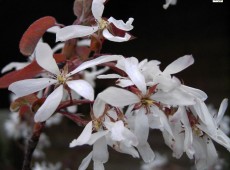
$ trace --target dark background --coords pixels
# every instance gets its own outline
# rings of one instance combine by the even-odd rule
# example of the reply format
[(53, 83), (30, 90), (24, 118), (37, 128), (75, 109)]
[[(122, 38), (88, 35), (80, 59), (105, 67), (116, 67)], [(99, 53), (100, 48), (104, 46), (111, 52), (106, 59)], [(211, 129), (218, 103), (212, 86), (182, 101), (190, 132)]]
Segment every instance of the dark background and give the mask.
[[(170, 6), (166, 11), (162, 7), (164, 0), (156, 0), (152, 1), (148, 0), (137, 1), (129, 0), (110, 0), (107, 4), (103, 16), (108, 17), (112, 16), (118, 19), (128, 20), (129, 16), (134, 18), (134, 28), (131, 32), (138, 39), (125, 43), (120, 43), (106, 42), (103, 51), (108, 53), (121, 54), (128, 56), (134, 56), (140, 59), (145, 58), (160, 60), (162, 69), (177, 58), (187, 54), (193, 54), (196, 63), (176, 76), (185, 82), (185, 84), (194, 87), (204, 90), (209, 96), (207, 102), (212, 103), (217, 107), (222, 99), (229, 96), (230, 83), (229, 80), (229, 56), (230, 52), (229, 25), (229, 8), (226, 3), (226, 0), (222, 3), (214, 3), (210, 0), (178, 0), (177, 6)], [(74, 0), (4, 0), (0, 0), (0, 19), (1, 23), (0, 58), (1, 62), (0, 67), (1, 68), (11, 61), (25, 61), (26, 59), (19, 53), (18, 44), (23, 33), (32, 22), (41, 17), (49, 15), (55, 17), (60, 24), (71, 25), (75, 18), (72, 11), (72, 5)], [(7, 90), (0, 90), (0, 107), (3, 108), (9, 107), (6, 98), (7, 94)], [(50, 38), (54, 42), (54, 36)]]
[[(107, 4), (103, 16), (108, 17), (112, 16), (117, 19), (122, 19), (125, 21), (130, 17), (134, 17), (134, 29), (130, 32), (138, 38), (129, 42), (123, 43), (106, 42), (102, 52), (106, 53), (121, 54), (128, 57), (134, 56), (140, 59), (148, 58), (149, 59), (156, 59), (162, 62), (161, 67), (163, 69), (169, 64), (177, 58), (187, 54), (193, 54), (196, 63), (177, 75), (186, 85), (201, 89), (207, 93), (209, 97), (206, 103), (212, 103), (217, 108), (224, 97), (230, 98), (230, 84), (229, 73), (230, 41), (229, 16), (230, 10), (227, 4), (227, 0), (222, 3), (212, 3), (212, 0), (178, 0), (177, 6), (170, 6), (166, 11), (162, 7), (164, 0), (143, 0), (139, 1), (129, 0), (111, 0)], [(60, 24), (71, 25), (75, 18), (72, 11), (72, 7), (74, 0), (0, 0), (0, 38), (0, 68), (12, 61), (26, 61), (26, 58), (20, 54), (18, 46), (21, 36), (30, 24), (41, 17), (49, 15), (55, 17)], [(52, 145), (57, 145), (56, 143), (63, 140), (60, 134), (72, 132), (75, 127), (71, 126), (68, 130), (64, 129), (55, 129), (59, 134), (50, 132), (53, 136)], [(8, 108), (9, 104), (7, 99), (8, 91), (0, 89), (0, 108)], [(61, 145), (64, 151), (72, 139), (78, 135), (72, 134), (68, 139), (64, 138), (66, 143)], [(57, 160), (61, 160), (65, 152), (59, 153), (61, 149), (56, 149), (54, 154)], [(18, 153), (14, 148), (10, 148), (19, 165), (23, 158), (14, 154)], [(73, 154), (78, 161), (72, 165), (76, 167), (84, 156), (80, 158)], [(47, 36), (46, 41), (54, 42), (55, 36)], [(151, 145), (155, 148), (160, 148), (163, 143), (156, 145)], [(133, 160), (133, 165), (138, 167), (137, 161)], [(68, 148), (68, 152), (75, 153), (76, 151)], [(124, 161), (121, 165), (126, 164), (130, 166), (129, 162)], [(121, 158), (118, 154), (112, 157)], [(125, 157), (126, 161), (133, 158)], [(179, 164), (186, 164), (179, 160)], [(80, 147), (76, 150), (85, 150)], [(3, 155), (7, 158), (11, 155)], [(156, 141), (154, 136), (153, 143)], [(49, 160), (53, 158), (48, 156)]]

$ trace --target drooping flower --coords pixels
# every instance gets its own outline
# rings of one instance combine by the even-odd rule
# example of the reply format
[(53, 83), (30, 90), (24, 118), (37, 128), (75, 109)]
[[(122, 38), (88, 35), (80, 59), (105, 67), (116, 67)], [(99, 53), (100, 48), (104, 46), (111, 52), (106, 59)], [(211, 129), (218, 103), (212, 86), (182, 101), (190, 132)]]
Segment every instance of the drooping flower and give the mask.
[(105, 0), (93, 0), (92, 5), (92, 13), (96, 21), (96, 25), (91, 26), (77, 25), (66, 26), (59, 31), (58, 30), (56, 40), (59, 41), (65, 41), (73, 38), (77, 38), (87, 36), (92, 34), (98, 31), (101, 31), (103, 36), (107, 39), (111, 41), (118, 42), (128, 41), (131, 37), (127, 32), (124, 37), (114, 36), (114, 35), (110, 33), (110, 24), (113, 23), (115, 27), (116, 27), (121, 30), (125, 31), (129, 31), (133, 29), (132, 23), (134, 19), (133, 18), (129, 18), (127, 22), (125, 23), (121, 20), (117, 20), (112, 17), (110, 17), (107, 21), (102, 18), (102, 16), (104, 9), (104, 4)]
[(63, 70), (59, 70), (58, 66), (55, 61), (53, 57), (51, 48), (45, 43), (40, 43), (37, 48), (35, 52), (36, 58), (37, 63), (43, 68), (53, 76), (50, 78), (45, 78), (29, 79), (18, 81), (13, 83), (9, 86), (9, 90), (13, 92), (19, 97), (25, 96), (41, 90), (51, 85), (55, 85), (56, 87), (55, 89), (46, 99), (35, 115), (35, 122), (41, 122), (47, 120), (55, 111), (62, 100), (63, 94), (64, 85), (67, 85), (71, 89), (83, 97), (89, 100), (94, 100), (94, 91), (91, 85), (87, 81), (83, 80), (72, 80), (71, 76), (85, 69), (102, 63), (116, 60), (121, 57), (116, 55), (106, 56), (102, 56), (97, 58), (93, 60), (87, 61), (83, 63), (78, 67), (74, 70), (68, 73), (68, 71), (64, 68)]

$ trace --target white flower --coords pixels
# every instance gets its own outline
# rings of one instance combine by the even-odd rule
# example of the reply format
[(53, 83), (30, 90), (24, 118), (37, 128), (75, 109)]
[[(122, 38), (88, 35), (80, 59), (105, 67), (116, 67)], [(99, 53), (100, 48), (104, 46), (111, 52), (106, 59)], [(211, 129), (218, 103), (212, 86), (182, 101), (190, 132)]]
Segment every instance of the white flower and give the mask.
[(112, 17), (110, 17), (106, 22), (102, 17), (102, 16), (104, 9), (104, 4), (105, 0), (93, 0), (92, 5), (92, 13), (94, 17), (96, 20), (97, 24), (93, 26), (73, 25), (65, 27), (58, 31), (56, 36), (57, 41), (65, 41), (74, 38), (82, 37), (90, 35), (96, 32), (97, 31), (102, 31), (103, 36), (107, 39), (111, 41), (120, 42), (127, 41), (132, 37), (127, 33), (126, 32), (124, 37), (115, 36), (110, 33), (109, 28), (109, 24), (112, 23), (120, 30), (129, 31), (133, 29), (132, 23), (134, 19), (133, 18), (129, 18), (129, 20), (125, 23), (121, 20), (117, 20)]
[(162, 155), (158, 153), (156, 153), (156, 158), (154, 159), (155, 160), (149, 163), (144, 163), (142, 164), (140, 169), (143, 170), (154, 170), (155, 168), (159, 168), (165, 165), (168, 161), (167, 157)]
[(37, 62), (40, 66), (53, 75), (53, 78), (47, 78), (29, 79), (18, 81), (13, 83), (9, 86), (9, 90), (13, 92), (19, 97), (25, 96), (41, 90), (51, 85), (55, 84), (57, 87), (47, 98), (35, 115), (35, 122), (41, 122), (46, 120), (54, 113), (61, 101), (63, 96), (63, 90), (65, 84), (71, 89), (80, 95), (89, 100), (94, 100), (94, 91), (92, 87), (89, 83), (84, 80), (71, 80), (71, 76), (85, 69), (102, 63), (111, 61), (116, 60), (120, 58), (120, 56), (105, 56), (99, 57), (93, 60), (87, 61), (83, 63), (78, 67), (74, 70), (68, 73), (67, 70), (59, 70), (58, 66), (55, 61), (53, 57), (51, 48), (45, 43), (40, 43), (37, 48), (35, 52)]
[[(78, 170), (85, 170), (88, 166), (92, 158), (94, 162), (94, 169), (104, 169), (103, 163), (106, 163), (109, 157), (107, 147), (109, 145), (118, 152), (130, 154), (134, 157), (139, 157), (139, 155), (133, 147), (139, 145), (136, 137), (129, 129), (125, 127), (123, 120), (118, 120), (118, 115), (112, 110), (110, 110), (100, 118), (89, 122), (85, 127), (83, 131), (78, 138), (73, 140), (70, 144), (70, 147), (80, 146), (86, 144), (93, 145), (93, 150), (82, 162)], [(93, 104), (98, 105), (94, 108), (100, 107), (100, 102), (96, 102)], [(111, 121), (112, 118), (115, 122)]]

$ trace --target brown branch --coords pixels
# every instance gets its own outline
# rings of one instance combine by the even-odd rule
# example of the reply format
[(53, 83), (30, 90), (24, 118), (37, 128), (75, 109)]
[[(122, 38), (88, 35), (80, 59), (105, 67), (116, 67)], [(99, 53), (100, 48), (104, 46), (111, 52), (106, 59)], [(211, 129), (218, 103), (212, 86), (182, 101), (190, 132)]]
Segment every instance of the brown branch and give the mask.
[(89, 104), (93, 103), (93, 101), (87, 100), (78, 100), (74, 99), (72, 100), (68, 100), (60, 103), (59, 107), (56, 109), (56, 112), (59, 112), (60, 110), (70, 106), (82, 104)]
[(60, 111), (58, 112), (70, 119), (74, 121), (76, 124), (81, 125), (86, 125), (89, 121), (83, 119), (79, 116), (75, 114), (63, 111)]
[(25, 153), (23, 165), (22, 170), (31, 170), (31, 166), (32, 156), (35, 149), (39, 141), (40, 136), (45, 126), (45, 123), (37, 123), (34, 125), (33, 132), (33, 133), (30, 139), (29, 139)]

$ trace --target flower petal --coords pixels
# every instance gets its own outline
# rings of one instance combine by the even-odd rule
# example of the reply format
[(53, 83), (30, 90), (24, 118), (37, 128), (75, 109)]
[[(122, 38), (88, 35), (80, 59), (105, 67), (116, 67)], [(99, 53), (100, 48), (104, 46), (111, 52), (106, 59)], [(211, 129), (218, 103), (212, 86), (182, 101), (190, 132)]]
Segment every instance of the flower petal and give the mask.
[(134, 85), (134, 84), (131, 80), (127, 79), (118, 79), (120, 80), (116, 81), (116, 85), (119, 86), (123, 88)]
[(49, 45), (47, 43), (43, 43), (42, 42), (38, 43), (36, 48), (35, 51), (35, 57), (37, 62), (41, 67), (50, 72), (56, 75), (60, 74), (60, 71), (58, 67), (54, 58), (53, 57), (53, 52)]
[(125, 59), (125, 71), (129, 77), (138, 88), (140, 90), (141, 90), (144, 95), (146, 94), (146, 85), (144, 76), (143, 76), (139, 70), (138, 65), (135, 63), (138, 62), (136, 58), (132, 57), (131, 58)]
[(155, 157), (155, 155), (153, 151), (148, 143), (144, 144), (146, 145), (144, 145), (139, 146), (138, 144), (137, 148), (141, 156), (145, 163), (149, 163), (153, 161)]
[(47, 98), (40, 108), (38, 109), (37, 113), (36, 113), (34, 118), (35, 122), (42, 122), (47, 120), (55, 111), (60, 103), (63, 96), (63, 85), (61, 85), (53, 91)]
[(84, 62), (78, 67), (74, 70), (70, 72), (67, 76), (70, 76), (87, 68), (93, 67), (93, 66), (108, 62), (113, 61), (119, 60), (122, 56), (120, 55), (105, 55), (100, 57)]
[(102, 92), (98, 94), (98, 97), (103, 100), (107, 103), (113, 106), (117, 107), (121, 107), (132, 104), (140, 102), (140, 99), (135, 94), (123, 89), (118, 88), (114, 87), (110, 87), (108, 88)]
[(79, 170), (86, 170), (87, 166), (88, 167), (93, 155), (93, 152), (90, 152), (82, 161), (78, 169)]
[(103, 115), (103, 114), (105, 110), (105, 102), (98, 97), (97, 97), (94, 102), (93, 107), (93, 113), (96, 118), (98, 118)]
[(177, 73), (183, 70), (194, 63), (194, 59), (192, 55), (186, 55), (184, 56), (179, 58), (167, 66), (163, 72), (163, 74), (169, 75)]
[(87, 144), (92, 145), (93, 144), (98, 140), (110, 132), (107, 130), (103, 131), (99, 131), (95, 133), (92, 134), (90, 139), (87, 143)]
[(67, 81), (66, 83), (70, 88), (83, 97), (91, 101), (95, 100), (94, 99), (94, 89), (92, 87), (87, 81), (83, 80), (70, 80), (72, 81)]
[(180, 88), (181, 88), (185, 91), (197, 98), (198, 98), (203, 101), (205, 101), (207, 98), (207, 94), (204, 92), (198, 89), (183, 85), (181, 85)]
[(128, 41), (131, 37), (131, 35), (130, 35), (127, 33), (126, 32), (124, 37), (115, 36), (110, 33), (107, 29), (104, 29), (102, 33), (105, 38), (111, 41), (116, 42), (123, 42)]
[(28, 79), (15, 82), (10, 85), (8, 89), (13, 92), (18, 96), (16, 97), (20, 97), (28, 95), (41, 90), (57, 82), (58, 81), (53, 79), (47, 78), (39, 78), (37, 79)]
[(67, 26), (59, 30), (56, 35), (56, 42), (59, 41), (64, 41), (75, 38), (84, 37), (92, 34), (98, 30), (98, 26), (94, 26), (90, 27), (92, 26), (75, 25), (70, 25), (72, 26)]
[(2, 68), (1, 72), (2, 74), (9, 71), (13, 69), (18, 70), (23, 68), (29, 64), (31, 63), (29, 62), (12, 62), (6, 65), (6, 66)]
[(123, 77), (117, 74), (108, 74), (106, 75), (100, 75), (96, 77), (99, 79), (110, 79), (121, 78)]
[(102, 16), (104, 9), (104, 4), (105, 0), (93, 0), (92, 5), (92, 13), (96, 20), (101, 21), (99, 20), (103, 17)]
[(92, 121), (90, 121), (85, 127), (84, 129), (78, 138), (73, 140), (70, 144), (70, 145), (68, 146), (73, 147), (85, 144), (88, 142), (92, 134), (92, 126), (93, 128), (92, 123)]
[(216, 123), (219, 124), (223, 117), (228, 105), (228, 100), (226, 97), (221, 103), (218, 113), (216, 120)]
[(107, 146), (106, 139), (107, 138), (103, 137), (99, 139), (94, 143), (93, 148), (93, 161), (97, 161), (102, 163), (106, 163), (108, 161), (109, 155)]
[(189, 94), (184, 92), (183, 90), (177, 88), (173, 90), (168, 92), (159, 91), (151, 96), (150, 98), (156, 101), (160, 102), (164, 104), (172, 105), (176, 106), (177, 105), (193, 105), (195, 104), (195, 100), (193, 96), (189, 95)]
[(133, 18), (129, 18), (127, 22), (125, 24), (123, 20), (116, 20), (115, 18), (111, 17), (108, 19), (109, 22), (114, 24), (118, 29), (126, 31), (129, 31), (133, 29), (133, 27), (132, 22), (135, 20)]

